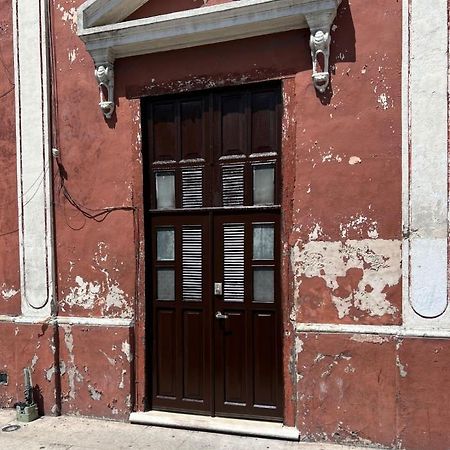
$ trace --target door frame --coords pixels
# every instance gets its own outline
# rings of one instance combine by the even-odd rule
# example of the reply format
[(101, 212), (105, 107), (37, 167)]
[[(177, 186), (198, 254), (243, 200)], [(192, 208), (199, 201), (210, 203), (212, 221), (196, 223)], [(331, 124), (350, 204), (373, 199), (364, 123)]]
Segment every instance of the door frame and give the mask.
[[(280, 225), (280, 296), (281, 340), (283, 389), (284, 393), (283, 410), (283, 423), (288, 426), (294, 426), (296, 422), (297, 400), (297, 387), (295, 369), (291, 364), (295, 359), (295, 321), (292, 317), (295, 312), (294, 303), (294, 294), (291, 281), (292, 277), (288, 239), (293, 225), (293, 214), (291, 201), (295, 186), (296, 119), (296, 89), (294, 76), (254, 81), (238, 84), (242, 87), (248, 84), (260, 84), (269, 81), (278, 81), (281, 85), (281, 123), (282, 131), (280, 153), (281, 202)], [(142, 163), (138, 165), (139, 178), (143, 187), (140, 213), (136, 219), (138, 232), (136, 239), (137, 254), (140, 262), (137, 278), (137, 292), (135, 320), (135, 328), (131, 332), (135, 355), (132, 378), (133, 379), (131, 397), (132, 410), (137, 411), (151, 410), (151, 381), (147, 375), (151, 364), (152, 353), (146, 343), (151, 331), (151, 309), (146, 307), (146, 301), (151, 295), (145, 269), (145, 262), (151, 254), (150, 246), (145, 237), (145, 226), (144, 217), (149, 199), (145, 193), (148, 182), (142, 171), (146, 163), (145, 139), (146, 133), (143, 103), (147, 97), (140, 97), (135, 104), (136, 114), (141, 120), (134, 125), (140, 150), (140, 156)], [(196, 93), (196, 88), (183, 90), (170, 86), (161, 94), (179, 95), (187, 92)], [(223, 81), (223, 88), (237, 86), (232, 82)]]

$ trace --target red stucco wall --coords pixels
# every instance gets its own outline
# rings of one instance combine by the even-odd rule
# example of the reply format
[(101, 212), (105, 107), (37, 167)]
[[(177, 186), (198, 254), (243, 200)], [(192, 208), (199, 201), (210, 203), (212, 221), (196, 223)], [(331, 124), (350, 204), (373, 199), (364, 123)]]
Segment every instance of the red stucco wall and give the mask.
[[(10, 373), (10, 384), (0, 387), (0, 406), (9, 406), (21, 396), (22, 367), (29, 365), (42, 392), (41, 411), (48, 413), (82, 414), (126, 420), (131, 409), (145, 408), (145, 304), (145, 267), (140, 120), (140, 97), (278, 79), (283, 79), (283, 253), (282, 270), (285, 400), (285, 423), (298, 426), (303, 439), (395, 445), (411, 449), (445, 449), (450, 443), (445, 427), (449, 419), (445, 409), (450, 391), (448, 341), (340, 334), (295, 333), (298, 323), (401, 324), (401, 270), (399, 257), (401, 232), (401, 3), (387, 0), (342, 2), (333, 30), (331, 62), (332, 83), (325, 95), (318, 95), (312, 85), (309, 32), (303, 30), (208, 46), (118, 60), (115, 66), (117, 107), (112, 119), (106, 122), (99, 109), (93, 62), (76, 33), (75, 9), (83, 0), (63, 0), (51, 6), (54, 39), (53, 84), (56, 95), (52, 105), (55, 134), (53, 145), (61, 154), (54, 167), (55, 229), (58, 315), (62, 316), (135, 320), (135, 326), (70, 325), (50, 326), (0, 323), (0, 342), (14, 343), (0, 353), (0, 369)], [(1, 97), (0, 135), (2, 176), (0, 180), (0, 202), (11, 205), (0, 218), (0, 285), (19, 290), (17, 233), (1, 235), (17, 227), (13, 93)], [(128, 19), (203, 6), (203, 2), (149, 2)], [(13, 74), (10, 18), (0, 23), (0, 71)], [(20, 314), (20, 293), (6, 300), (0, 296), (0, 314)], [(5, 75), (0, 78), (0, 94), (13, 87)], [(0, 0), (0, 11), (11, 14), (9, 1)], [(106, 208), (116, 208), (112, 213), (88, 219)], [(69, 193), (79, 208), (68, 202)]]

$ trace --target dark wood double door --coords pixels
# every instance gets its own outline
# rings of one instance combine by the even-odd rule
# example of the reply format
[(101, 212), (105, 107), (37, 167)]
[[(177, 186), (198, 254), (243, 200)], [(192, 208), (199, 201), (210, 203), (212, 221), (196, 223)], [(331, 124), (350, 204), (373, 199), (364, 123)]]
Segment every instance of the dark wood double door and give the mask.
[(213, 415), (281, 420), (283, 391), (281, 364), (280, 297), (279, 263), (280, 253), (279, 165), (280, 117), (280, 94), (278, 85), (270, 84), (246, 88), (205, 92), (193, 95), (160, 98), (144, 103), (148, 157), (148, 184), (151, 192), (146, 224), (148, 239), (151, 243), (151, 261), (148, 267), (148, 281), (151, 286), (152, 331), (149, 336), (152, 350), (151, 361), (152, 408)]

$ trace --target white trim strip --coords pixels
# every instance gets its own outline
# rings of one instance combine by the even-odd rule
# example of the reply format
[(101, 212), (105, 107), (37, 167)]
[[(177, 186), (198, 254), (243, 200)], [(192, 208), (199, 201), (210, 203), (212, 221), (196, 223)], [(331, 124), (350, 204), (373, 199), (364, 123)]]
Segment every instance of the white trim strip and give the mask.
[(134, 326), (134, 320), (130, 319), (110, 318), (104, 318), (82, 317), (60, 317), (62, 316), (56, 318), (56, 322), (61, 325), (65, 324), (72, 325), (88, 325), (93, 326), (116, 327), (130, 327)]
[(296, 325), (296, 333), (321, 333), (344, 334), (368, 334), (407, 337), (440, 338), (450, 338), (450, 330), (443, 330), (438, 328), (414, 329), (401, 326), (389, 326), (367, 325), (339, 324), (327, 324), (305, 323)]
[(109, 318), (77, 317), (44, 317), (22, 316), (10, 316), (0, 315), (0, 323), (34, 324), (51, 323), (55, 323), (59, 325), (90, 326), (113, 327), (133, 327), (135, 322), (131, 319)]
[(53, 219), (51, 174), (49, 99), (48, 48), (48, 32), (47, 1), (14, 0), (13, 6), (16, 113), (17, 179), (18, 187), (19, 233), (22, 314), (26, 316), (39, 317), (46, 317), (50, 315), (54, 296), (53, 238)]

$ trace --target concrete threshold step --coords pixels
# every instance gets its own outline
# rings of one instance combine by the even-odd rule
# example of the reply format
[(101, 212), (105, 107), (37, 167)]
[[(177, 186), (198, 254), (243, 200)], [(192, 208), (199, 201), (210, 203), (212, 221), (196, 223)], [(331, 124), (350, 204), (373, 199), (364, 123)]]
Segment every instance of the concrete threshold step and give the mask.
[(203, 431), (257, 437), (295, 441), (299, 441), (299, 432), (296, 428), (284, 426), (283, 424), (279, 423), (237, 419), (204, 416), (156, 411), (150, 411), (146, 412), (136, 412), (131, 414), (129, 419), (131, 423), (138, 424)]

